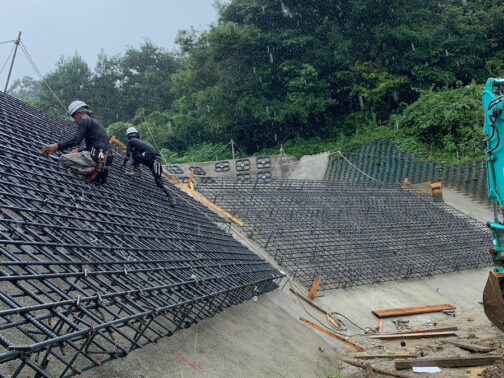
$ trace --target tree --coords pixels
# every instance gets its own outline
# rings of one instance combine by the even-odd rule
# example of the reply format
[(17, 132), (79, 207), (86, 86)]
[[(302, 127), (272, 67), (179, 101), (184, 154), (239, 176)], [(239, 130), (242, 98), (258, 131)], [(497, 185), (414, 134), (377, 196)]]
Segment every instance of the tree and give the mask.
[(28, 103), (35, 105), (39, 103), (42, 92), (43, 91), (41, 83), (30, 76), (24, 76), (23, 78), (14, 80), (11, 86), (8, 91), (10, 95)]
[(150, 113), (156, 111), (161, 111), (169, 108), (174, 100), (171, 90), (171, 83), (170, 76), (176, 72), (179, 66), (173, 55), (156, 46), (151, 41), (147, 41), (138, 49), (131, 48), (118, 60), (119, 78), (117, 84), (120, 95), (120, 110), (122, 117), (131, 118), (135, 115), (137, 108), (145, 108), (146, 112)]
[[(55, 71), (45, 76), (44, 80), (63, 104), (65, 106), (78, 99), (87, 99), (89, 92), (89, 85), (92, 75), (91, 71), (88, 66), (76, 52), (72, 57), (67, 58), (61, 57), (57, 63)], [(61, 117), (65, 117), (65, 111), (62, 106), (50, 91), (44, 85), (40, 98), (40, 107), (45, 110)], [(94, 105), (89, 103), (91, 107)]]
[(454, 155), (458, 153), (460, 157), (468, 157), (472, 159), (479, 159), (484, 157), (483, 144), (480, 142), (484, 139), (483, 134), (484, 111), (482, 111), (481, 98), (484, 86), (472, 84), (469, 88), (461, 88), (439, 92), (427, 91), (423, 92), (418, 101), (408, 106), (402, 115), (392, 118), (408, 141), (408, 137), (414, 141), (424, 146), (431, 151), (442, 151)]
[(120, 112), (122, 112), (121, 95), (119, 84), (121, 77), (121, 73), (119, 65), (120, 61), (120, 57), (108, 57), (103, 50), (101, 51), (89, 85), (88, 90), (88, 96), (87, 101), (92, 104), (95, 112), (95, 116), (99, 119), (106, 125), (123, 120), (127, 119), (125, 115)]

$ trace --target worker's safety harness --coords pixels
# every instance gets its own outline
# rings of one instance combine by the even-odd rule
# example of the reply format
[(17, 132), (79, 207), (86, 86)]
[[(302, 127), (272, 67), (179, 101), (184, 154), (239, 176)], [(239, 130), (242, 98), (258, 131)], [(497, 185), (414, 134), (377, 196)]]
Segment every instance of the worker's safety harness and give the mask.
[(158, 156), (156, 156), (154, 161), (152, 171), (154, 176), (156, 180), (161, 179), (162, 175), (162, 165), (161, 158), (158, 154)]
[(103, 149), (96, 149), (93, 147), (90, 152), (93, 158), (96, 162), (96, 167), (95, 169), (89, 178), (89, 181), (94, 181), (104, 172), (109, 169), (107, 166), (107, 161), (109, 157), (109, 151), (103, 151)]

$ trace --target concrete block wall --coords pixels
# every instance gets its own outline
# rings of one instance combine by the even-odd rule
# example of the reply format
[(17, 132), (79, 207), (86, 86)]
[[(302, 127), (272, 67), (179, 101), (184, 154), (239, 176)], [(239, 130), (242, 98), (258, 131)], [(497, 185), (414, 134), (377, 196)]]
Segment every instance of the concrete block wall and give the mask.
[(187, 164), (179, 164), (167, 165), (164, 167), (167, 172), (178, 179), (184, 182), (188, 179), (192, 171), (194, 171), (194, 177), (199, 179), (206, 178), (226, 178), (237, 179), (243, 181), (254, 181), (258, 180), (267, 182), (273, 179), (278, 179), (287, 178), (298, 165), (298, 159), (292, 156), (284, 155), (264, 155), (266, 156), (240, 158), (232, 160), (211, 161)]

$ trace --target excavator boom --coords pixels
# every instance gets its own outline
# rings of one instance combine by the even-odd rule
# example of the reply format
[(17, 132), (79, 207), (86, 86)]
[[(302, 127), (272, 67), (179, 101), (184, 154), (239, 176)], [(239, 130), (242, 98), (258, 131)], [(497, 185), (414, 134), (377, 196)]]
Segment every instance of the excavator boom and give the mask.
[(484, 133), (485, 137), (485, 155), (487, 170), (488, 195), (493, 204), (494, 212), (494, 220), (487, 223), (492, 235), (494, 247), (491, 251), (495, 267), (494, 271), (490, 272), (483, 294), (483, 305), (486, 316), (494, 325), (504, 331), (504, 301), (503, 297), (504, 277), (504, 223), (502, 215), (502, 208), (504, 208), (504, 142), (502, 138), (504, 134), (504, 116), (503, 112), (504, 102), (504, 79), (489, 78), (487, 82), (482, 97), (485, 115)]

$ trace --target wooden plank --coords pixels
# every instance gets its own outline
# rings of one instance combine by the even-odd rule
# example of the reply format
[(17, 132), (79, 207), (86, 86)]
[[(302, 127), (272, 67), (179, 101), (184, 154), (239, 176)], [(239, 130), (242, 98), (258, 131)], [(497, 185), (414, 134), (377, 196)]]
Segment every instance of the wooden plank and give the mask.
[(429, 359), (417, 359), (401, 360), (395, 361), (395, 368), (400, 370), (401, 369), (406, 369), (414, 367), (429, 367), (431, 366), (452, 368), (457, 367), (467, 367), (484, 366), (492, 364), (500, 358), (499, 356), (485, 356), (483, 357), (453, 357), (449, 358)]
[(187, 185), (191, 190), (192, 190), (196, 189), (194, 187), (193, 180), (194, 174), (194, 170), (191, 170), (191, 172)]
[(327, 311), (326, 311), (311, 301), (291, 288), (290, 287), (290, 291), (294, 294), (299, 298), (312, 307), (325, 315), (327, 314)]
[(480, 378), (486, 370), (486, 368), (476, 367), (472, 368), (470, 368), (465, 370), (466, 374), (469, 374), (464, 377), (465, 378)]
[(472, 352), (479, 353), (486, 353), (491, 352), (496, 350), (498, 348), (491, 347), (487, 347), (473, 344), (465, 343), (460, 342), (446, 341), (446, 343), (451, 344), (458, 347)]
[(444, 327), (446, 328), (441, 328), (423, 329), (417, 330), (414, 332), (419, 333), (425, 333), (440, 332), (457, 331), (458, 329), (458, 327)]
[(317, 296), (318, 287), (319, 287), (322, 281), (323, 280), (319, 277), (316, 277), (314, 281), (311, 289), (308, 295), (311, 300), (314, 300)]
[(305, 324), (335, 339), (352, 348), (360, 352), (365, 351), (365, 349), (352, 343), (333, 333), (322, 328), (307, 320), (300, 316), (299, 320)]
[[(399, 373), (394, 372), (390, 372), (379, 368), (373, 367), (372, 368), (376, 373), (387, 376), (399, 378), (408, 378), (408, 377)], [(342, 359), (342, 361), (348, 364), (365, 369), (366, 369), (366, 364), (364, 364), (358, 361), (354, 361), (345, 359)]]
[(194, 190), (183, 184), (179, 181), (167, 173), (163, 170), (161, 174), (171, 182), (180, 188), (196, 198), (201, 202), (210, 207), (219, 213), (223, 215), (235, 223), (242, 227), (246, 226), (244, 223), (216, 205)]
[(369, 338), (386, 340), (399, 339), (411, 339), (428, 338), (437, 337), (456, 336), (456, 333), (452, 331), (448, 331), (444, 332), (418, 332), (414, 333), (392, 334), (385, 334), (373, 335)]
[(398, 332), (392, 334), (396, 335), (406, 334), (415, 333), (429, 333), (438, 332), (457, 331), (458, 329), (458, 327), (447, 327), (445, 328), (439, 328), (425, 329), (415, 330), (414, 332), (410, 331), (406, 332)]
[(414, 358), (419, 356), (416, 354), (393, 354), (375, 355), (354, 353), (349, 355), (349, 357), (359, 359), (399, 359)]
[(381, 318), (379, 322), (379, 326), (378, 333), (381, 334), (382, 334), (384, 324), (384, 320), (382, 319)]
[(375, 310), (371, 312), (375, 315), (380, 318), (402, 316), (418, 314), (434, 312), (439, 312), (445, 310), (454, 310), (457, 308), (448, 304), (439, 305), (418, 307), (403, 308), (384, 310)]
[(368, 363), (366, 365), (366, 370), (368, 377), (369, 378), (376, 378), (375, 374), (374, 373), (373, 367)]

